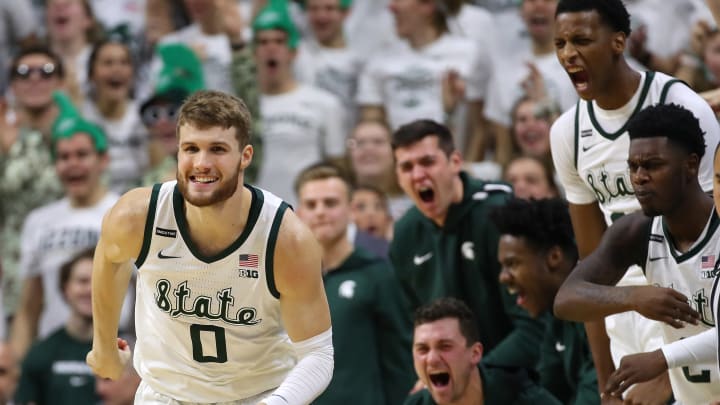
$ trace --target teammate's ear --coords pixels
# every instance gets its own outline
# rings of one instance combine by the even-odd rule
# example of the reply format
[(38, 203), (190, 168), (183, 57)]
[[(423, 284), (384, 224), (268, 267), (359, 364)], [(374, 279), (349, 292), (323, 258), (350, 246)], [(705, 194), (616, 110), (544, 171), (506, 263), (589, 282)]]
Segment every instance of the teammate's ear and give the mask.
[(559, 267), (563, 260), (564, 255), (560, 246), (555, 245), (550, 248), (546, 253), (546, 263), (548, 268), (551, 272), (555, 269)]
[(697, 178), (699, 171), (700, 159), (696, 153), (692, 153), (687, 156), (686, 162), (689, 178)]
[(613, 35), (611, 44), (614, 55), (622, 55), (625, 50), (627, 38), (624, 32), (617, 32)]
[(252, 146), (248, 144), (244, 146), (242, 152), (241, 165), (241, 169), (244, 170), (251, 164), (253, 155), (254, 154), (254, 150)]

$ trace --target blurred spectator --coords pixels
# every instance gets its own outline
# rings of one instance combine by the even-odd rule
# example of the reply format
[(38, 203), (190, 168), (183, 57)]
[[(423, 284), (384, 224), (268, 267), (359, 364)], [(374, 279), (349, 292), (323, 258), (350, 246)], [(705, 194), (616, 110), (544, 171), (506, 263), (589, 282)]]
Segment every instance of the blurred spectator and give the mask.
[[(11, 66), (11, 57), (19, 47), (26, 45), (31, 40), (38, 36), (37, 22), (32, 5), (30, 0), (16, 0), (0, 2), (0, 47), (0, 72), (5, 72)], [(8, 83), (8, 79), (3, 73), (0, 77), (0, 93), (4, 93)]]
[(130, 39), (135, 40), (140, 36), (145, 26), (145, 18), (146, 4), (149, 0), (90, 0), (92, 8), (97, 19), (106, 31), (121, 31), (128, 34)]
[(632, 16), (631, 26), (632, 31), (627, 41), (627, 54), (635, 61), (642, 65), (639, 70), (653, 70), (672, 75), (677, 68), (680, 55), (689, 47), (692, 27), (698, 20), (712, 21), (712, 16), (702, 0), (677, 0), (670, 2), (659, 0), (633, 0), (627, 2), (627, 9)]
[(258, 14), (253, 25), (256, 60), (261, 97), (260, 107), (262, 132), (261, 137), (265, 148), (257, 185), (272, 192), (292, 204), (295, 200), (293, 189), (293, 180), (299, 171), (313, 162), (340, 157), (344, 152), (347, 127), (343, 107), (338, 99), (326, 91), (299, 83), (294, 78), (292, 72), (299, 35), (283, 2), (272, 2)]
[(45, 47), (23, 48), (15, 58), (9, 71), (13, 105), (6, 102), (0, 103), (0, 195), (14, 198), (0, 198), (0, 256), (3, 272), (2, 281), (7, 310), (11, 313), (15, 312), (20, 286), (18, 279), (18, 266), (20, 259), (20, 232), (26, 216), (33, 209), (62, 197), (62, 189), (55, 172), (50, 156), (50, 127), (57, 117), (58, 109), (52, 98), (52, 92), (62, 87), (64, 72), (61, 60)]
[[(22, 356), (36, 337), (44, 338), (67, 320), (70, 310), (56, 287), (60, 265), (82, 249), (96, 245), (103, 216), (119, 196), (108, 191), (101, 183), (101, 176), (108, 164), (107, 141), (104, 134), (100, 128), (80, 118), (65, 95), (56, 93), (55, 97), (61, 105), (61, 115), (53, 129), (52, 149), (56, 172), (65, 192), (64, 198), (35, 209), (29, 214), (23, 225), (21, 236), (21, 253), (20, 272), (23, 282), (20, 304), (11, 327), (10, 341), (18, 356)], [(126, 313), (123, 325), (128, 325), (130, 316)]]
[(527, 370), (521, 367), (497, 367), (488, 362), (481, 363), (484, 352), (475, 318), (471, 310), (460, 300), (453, 298), (441, 298), (418, 309), (415, 314), (412, 350), (415, 370), (420, 380), (426, 388), (407, 398), (404, 405), (447, 405), (473, 403), (493, 405), (560, 405), (558, 401), (546, 391), (535, 384)]
[(350, 160), (350, 165), (358, 185), (370, 185), (378, 188), (386, 194), (388, 199), (390, 212), (393, 218), (400, 218), (412, 204), (412, 200), (404, 194), (398, 183), (395, 171), (395, 164), (392, 150), (390, 129), (383, 121), (362, 121), (356, 125), (348, 142), (348, 153)]
[(46, 19), (48, 41), (52, 50), (62, 58), (64, 66), (68, 73), (69, 85), (68, 89), (75, 98), (84, 93), (87, 80), (87, 67), (93, 43), (101, 38), (103, 34), (102, 29), (95, 19), (90, 5), (89, 0), (47, 0)]
[(550, 128), (555, 119), (560, 115), (555, 104), (546, 99), (542, 100), (535, 100), (527, 96), (522, 98), (516, 103), (511, 115), (512, 123), (510, 130), (514, 148), (516, 154), (528, 156), (533, 156), (546, 161), (551, 165), (552, 161), (550, 150), (550, 140), (549, 138)]
[(343, 24), (350, 8), (351, 0), (306, 0), (307, 17), (312, 35), (302, 40), (298, 47), (296, 60), (293, 65), (296, 78), (302, 83), (315, 86), (325, 90), (337, 96), (344, 106), (351, 125), (355, 123), (357, 82), (363, 65), (364, 57), (348, 44), (343, 33)]
[(20, 369), (17, 357), (9, 344), (4, 341), (0, 342), (0, 405), (12, 405), (12, 400), (16, 391), (20, 375)]
[(348, 42), (352, 48), (357, 50), (358, 53), (369, 58), (373, 56), (378, 51), (386, 48), (399, 41), (394, 29), (393, 17), (389, 9), (390, 0), (354, 0), (350, 8), (350, 12), (344, 24), (344, 30)]
[(108, 172), (110, 189), (120, 194), (124, 193), (137, 184), (148, 165), (148, 134), (140, 119), (138, 104), (131, 98), (134, 75), (133, 62), (130, 48), (121, 42), (104, 41), (95, 44), (88, 63), (88, 76), (90, 80), (89, 95), (82, 109), (84, 117), (102, 128), (108, 139), (108, 152), (110, 159)]
[(416, 119), (429, 119), (453, 125), (458, 136), (458, 147), (462, 154), (465, 150), (466, 130), (472, 131), (472, 138), (483, 137), (485, 127), (482, 112), (491, 70), (491, 65), (488, 51), (469, 39), (448, 34), (447, 15), (456, 13), (460, 2), (448, 0), (392, 0), (390, 8), (394, 16), (396, 34), (403, 39), (399, 44), (381, 52), (370, 61), (360, 77), (357, 100), (361, 111), (361, 120), (375, 120), (386, 121), (393, 130)]
[(15, 398), (17, 405), (62, 405), (95, 404), (99, 399), (95, 391), (95, 378), (91, 369), (85, 362), (85, 357), (92, 347), (92, 308), (91, 287), (94, 247), (82, 251), (74, 256), (67, 262), (61, 265), (57, 285), (47, 285), (48, 289), (59, 290), (70, 311), (69, 317), (46, 338), (33, 345), (23, 362), (19, 386)]
[[(298, 216), (312, 231), (322, 247), (323, 280), (333, 322), (333, 345), (335, 349), (335, 367), (329, 387), (312, 403), (318, 405), (352, 404), (357, 405), (400, 404), (412, 387), (414, 380), (409, 352), (411, 328), (408, 305), (398, 291), (400, 287), (387, 261), (375, 257), (361, 248), (354, 247), (348, 238), (346, 230), (351, 220), (350, 205), (351, 185), (336, 167), (321, 163), (302, 170), (295, 183), (299, 201), (297, 210)], [(361, 344), (364, 350), (355, 350)]]
[(537, 199), (557, 197), (559, 195), (557, 186), (551, 169), (547, 161), (542, 160), (534, 156), (519, 156), (511, 161), (506, 170), (504, 179), (512, 185), (515, 196), (525, 199), (533, 198)]
[(387, 197), (383, 191), (371, 185), (366, 184), (357, 186), (352, 193), (351, 204), (351, 210), (352, 220), (359, 230), (381, 239), (392, 240), (392, 231), (393, 219), (389, 211), (388, 201)]
[(238, 8), (234, 0), (218, 0), (214, 1), (200, 0), (183, 0), (184, 6), (192, 23), (161, 38), (159, 43), (182, 43), (192, 48), (201, 60), (207, 88), (215, 90), (228, 91), (232, 92), (230, 69), (232, 58), (231, 45), (243, 42), (243, 21)]
[(720, 87), (720, 31), (713, 25), (711, 25), (704, 21), (698, 21), (693, 27), (693, 32), (691, 46), (680, 57), (679, 62), (679, 66), (676, 72), (676, 77), (684, 81), (696, 91), (701, 92), (710, 90)]
[[(524, 97), (548, 104), (557, 104), (564, 110), (574, 105), (578, 98), (571, 81), (564, 69), (557, 61), (553, 39), (554, 29), (554, 14), (558, 0), (524, 0), (520, 7), (520, 12), (530, 39), (527, 47), (514, 49), (512, 55), (509, 54), (495, 60), (484, 112), (485, 116), (492, 124), (494, 138), (494, 160), (504, 168), (512, 157), (512, 140), (510, 136), (512, 121), (512, 110), (518, 101)], [(473, 160), (481, 160), (485, 158), (489, 143), (478, 139), (476, 147), (472, 152)]]

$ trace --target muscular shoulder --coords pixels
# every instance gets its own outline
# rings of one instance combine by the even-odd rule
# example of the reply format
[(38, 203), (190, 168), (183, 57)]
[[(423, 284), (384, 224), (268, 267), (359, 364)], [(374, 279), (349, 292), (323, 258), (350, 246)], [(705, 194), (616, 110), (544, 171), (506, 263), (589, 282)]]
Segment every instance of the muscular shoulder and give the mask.
[(291, 286), (296, 282), (301, 282), (307, 275), (315, 272), (320, 273), (321, 263), (321, 252), (319, 244), (305, 224), (301, 222), (294, 212), (286, 209), (282, 219), (277, 238), (277, 243), (275, 251), (275, 273), (279, 289), (284, 285)]
[(148, 187), (133, 189), (122, 196), (104, 217), (101, 234), (101, 240), (106, 247), (106, 253), (109, 257), (121, 261), (136, 255), (139, 251), (139, 244), (142, 240), (145, 225), (148, 215), (152, 189)]
[(551, 147), (553, 148), (553, 153), (555, 153), (555, 142), (566, 142), (574, 137), (575, 117), (578, 106), (576, 103), (576, 105), (567, 110), (559, 117), (555, 120), (551, 127), (550, 132)]

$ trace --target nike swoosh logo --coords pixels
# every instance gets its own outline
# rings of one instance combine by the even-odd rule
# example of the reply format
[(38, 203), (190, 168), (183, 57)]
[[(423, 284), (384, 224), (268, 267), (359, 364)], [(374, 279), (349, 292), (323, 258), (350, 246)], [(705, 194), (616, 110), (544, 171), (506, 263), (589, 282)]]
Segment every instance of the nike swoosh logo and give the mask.
[(666, 259), (667, 257), (668, 256), (664, 256), (662, 257), (653, 257), (649, 258), (650, 263), (651, 262), (659, 260)]
[(429, 260), (433, 255), (433, 254), (434, 253), (430, 252), (426, 254), (421, 256), (414, 256), (413, 261), (416, 266), (418, 266)]
[(158, 254), (158, 258), (161, 259), (173, 259), (182, 258), (179, 256), (168, 256), (163, 254), (162, 251), (159, 251)]
[(593, 144), (589, 146), (583, 146), (582, 148), (583, 152), (585, 152), (591, 149), (592, 148), (598, 144)]
[(567, 347), (559, 342), (556, 342), (555, 347), (555, 348), (557, 352), (561, 352), (565, 351), (566, 348)]

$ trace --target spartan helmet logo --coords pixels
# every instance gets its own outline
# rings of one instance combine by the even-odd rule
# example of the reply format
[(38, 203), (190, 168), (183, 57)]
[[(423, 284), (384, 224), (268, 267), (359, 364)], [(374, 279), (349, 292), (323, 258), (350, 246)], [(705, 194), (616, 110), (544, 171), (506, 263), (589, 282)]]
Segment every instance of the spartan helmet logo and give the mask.
[(350, 299), (354, 297), (354, 291), (356, 286), (356, 282), (353, 280), (347, 280), (340, 284), (338, 291), (339, 296), (343, 297), (344, 298)]

